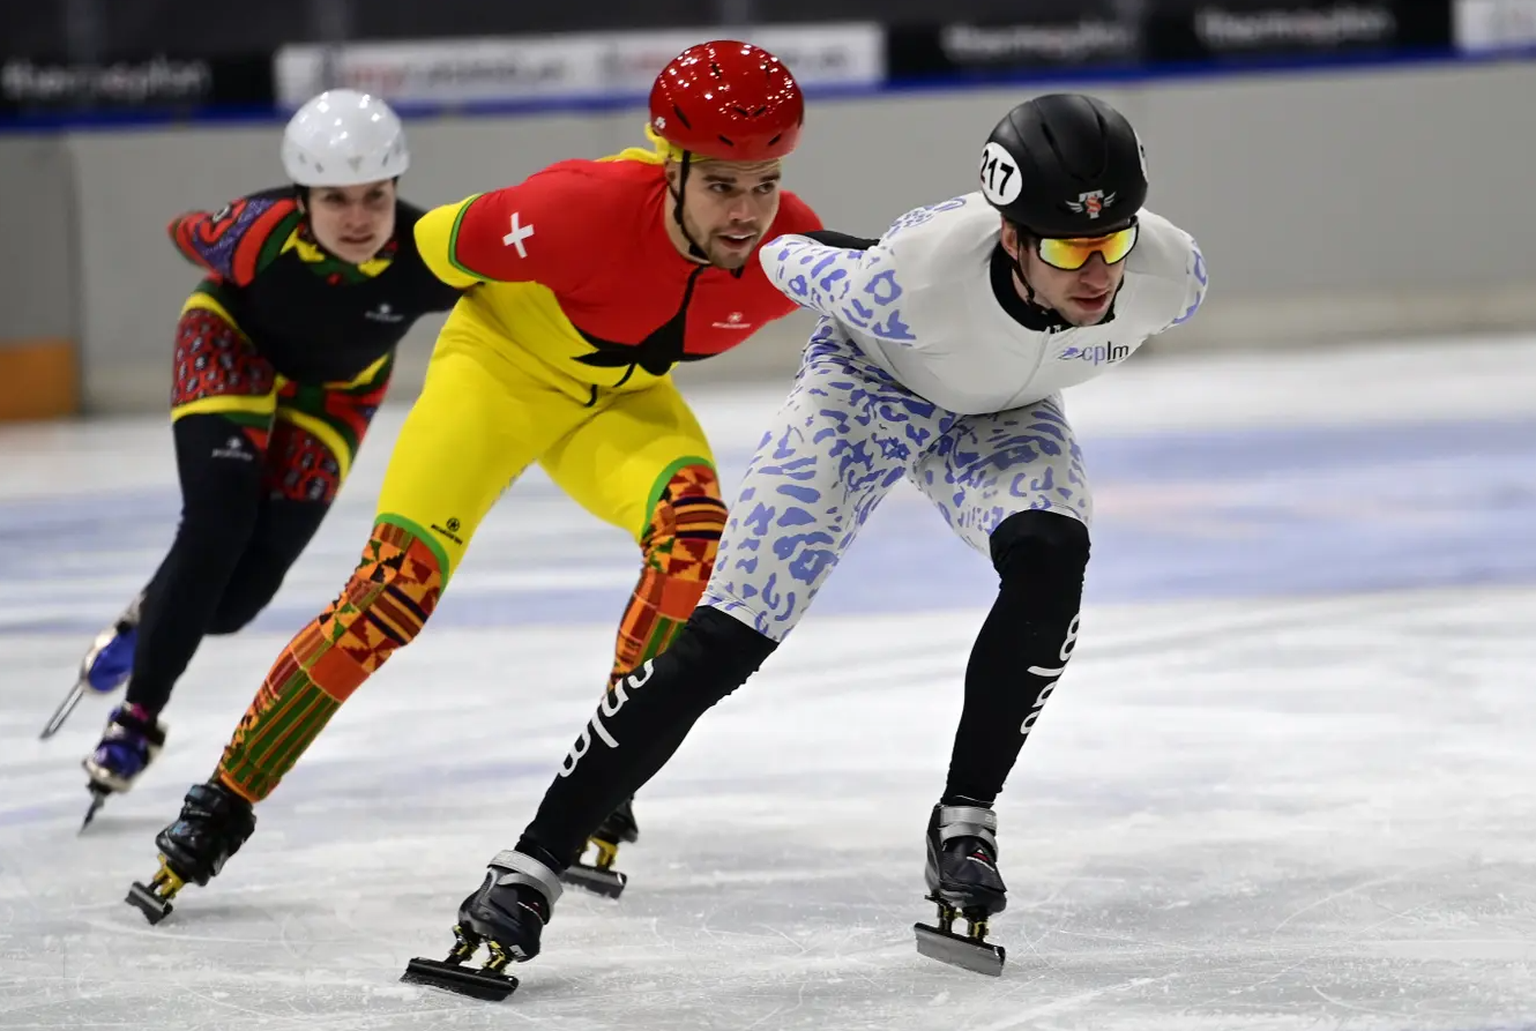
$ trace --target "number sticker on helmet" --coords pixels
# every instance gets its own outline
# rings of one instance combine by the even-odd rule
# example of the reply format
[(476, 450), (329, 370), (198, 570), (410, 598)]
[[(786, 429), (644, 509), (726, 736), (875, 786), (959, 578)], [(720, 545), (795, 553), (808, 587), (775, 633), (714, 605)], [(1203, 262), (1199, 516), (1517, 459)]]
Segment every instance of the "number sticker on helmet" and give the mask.
[(987, 143), (982, 154), (980, 172), (982, 190), (988, 201), (995, 205), (1001, 206), (1009, 204), (1018, 198), (1022, 189), (1021, 175), (1013, 158), (1003, 146), (994, 141)]

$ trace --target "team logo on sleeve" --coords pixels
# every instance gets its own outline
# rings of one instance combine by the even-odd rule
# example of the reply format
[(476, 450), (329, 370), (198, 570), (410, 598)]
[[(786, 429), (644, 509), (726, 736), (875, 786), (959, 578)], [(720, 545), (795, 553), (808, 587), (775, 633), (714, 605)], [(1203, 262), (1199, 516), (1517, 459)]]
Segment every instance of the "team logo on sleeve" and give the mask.
[(210, 245), (216, 243), (228, 232), (239, 224), (249, 205), (247, 198), (226, 204), (216, 212), (210, 215), (206, 221), (198, 227), (198, 235), (203, 242)]
[(513, 212), (510, 219), (510, 231), (502, 239), (504, 246), (516, 247), (519, 257), (527, 258), (527, 250), (523, 241), (535, 234), (534, 226), (531, 222), (525, 226), (520, 225), (520, 212)]

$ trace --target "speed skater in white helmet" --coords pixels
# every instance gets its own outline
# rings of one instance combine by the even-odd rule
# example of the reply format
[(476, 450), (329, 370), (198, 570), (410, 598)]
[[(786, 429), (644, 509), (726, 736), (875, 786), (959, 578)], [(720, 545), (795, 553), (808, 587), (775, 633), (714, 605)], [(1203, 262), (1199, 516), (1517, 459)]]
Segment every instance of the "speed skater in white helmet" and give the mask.
[(96, 639), (82, 662), (78, 683), (43, 733), (51, 737), (83, 694), (126, 691), (99, 744), (84, 762), (93, 799), (87, 822), (108, 794), (129, 790), (166, 740), (159, 716), (204, 637), (239, 631), (267, 606), (334, 501), (390, 380), (397, 345), (421, 315), (449, 310), (462, 294), (427, 269), (416, 249), (414, 228), (424, 211), (397, 198), (397, 184), (411, 162), (404, 129), (396, 113), (379, 97), (340, 88), (314, 96), (294, 114), (283, 132), (280, 155), (289, 183), (235, 199), (214, 212), (195, 210), (173, 219), (168, 230), (178, 251), (204, 274), (181, 309), (174, 345), (171, 420), (183, 498), (175, 542), (143, 590)]

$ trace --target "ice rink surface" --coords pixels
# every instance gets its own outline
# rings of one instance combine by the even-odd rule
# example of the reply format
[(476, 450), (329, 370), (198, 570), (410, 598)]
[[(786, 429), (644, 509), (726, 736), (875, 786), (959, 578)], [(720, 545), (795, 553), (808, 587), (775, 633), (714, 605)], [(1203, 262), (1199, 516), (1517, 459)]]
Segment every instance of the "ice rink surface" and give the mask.
[[(953, 540), (919, 494), (903, 487), (882, 506), (800, 629), (747, 687), (712, 711), (636, 803), (643, 836), (621, 854), (632, 885), (618, 903), (569, 890), (513, 998), (494, 1005), (397, 983), (409, 957), (444, 953), (457, 906), (496, 851), (514, 842), (601, 690), (615, 622), (636, 573), (633, 546), (529, 473), (493, 512), (428, 631), (352, 698), (260, 813), (257, 833), (209, 888), (184, 890), (170, 919), (153, 929), (122, 900), (128, 884), (155, 871), (154, 833), (174, 816), (187, 785), (206, 776), (277, 650), (343, 583), (364, 540), (400, 410), (384, 411), (336, 510), (269, 610), (241, 636), (206, 641), (168, 709), (169, 746), (132, 793), (113, 799), (84, 837), (75, 834), (87, 802), (79, 760), (99, 735), (110, 701), (89, 697), (54, 741), (36, 741), (88, 641), (152, 572), (173, 532), (177, 506), (169, 433), (162, 417), (0, 432), (0, 1028), (276, 1029), (930, 1029), (1072, 1031), (1486, 1031), (1536, 1026), (1536, 341), (1446, 341), (1293, 354), (1137, 359), (1066, 396), (1095, 483), (1099, 515), (1079, 649), (999, 802), (1001, 861), (1011, 898), (992, 935), (1010, 951), (1004, 976), (990, 979), (917, 956), (911, 924), (932, 914), (922, 899), (922, 827), (943, 783), (967, 650), (994, 588), (986, 562)], [(693, 392), (730, 490), (787, 384)]]

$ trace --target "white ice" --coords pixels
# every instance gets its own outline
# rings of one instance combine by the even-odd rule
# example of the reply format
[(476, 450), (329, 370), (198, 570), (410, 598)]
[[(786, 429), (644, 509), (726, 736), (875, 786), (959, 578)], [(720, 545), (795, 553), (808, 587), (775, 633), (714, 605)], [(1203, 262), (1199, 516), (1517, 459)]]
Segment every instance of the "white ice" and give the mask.
[[(1099, 497), (1105, 544), (1095, 552), (1079, 650), (997, 804), (1010, 905), (992, 926), (1010, 959), (994, 980), (917, 956), (911, 925), (932, 915), (921, 897), (922, 825), (943, 784), (968, 646), (990, 599), (986, 562), (953, 543), (916, 492), (900, 492), (876, 516), (823, 600), (758, 677), (710, 713), (636, 803), (643, 838), (620, 853), (632, 885), (618, 903), (568, 891), (518, 992), (496, 1005), (398, 983), (408, 958), (444, 954), (456, 908), (496, 851), (513, 843), (594, 702), (636, 562), (625, 536), (588, 518), (536, 472), (507, 495), (476, 543), (436, 622), (355, 696), (260, 812), (257, 834), (208, 888), (188, 887), (158, 928), (122, 901), (128, 884), (155, 871), (154, 833), (174, 816), (186, 786), (205, 777), (279, 647), (343, 582), (361, 546), (400, 410), (385, 410), (337, 509), (266, 615), (244, 634), (206, 642), (168, 708), (169, 745), (149, 774), (76, 837), (87, 799), (78, 762), (98, 736), (110, 701), (90, 697), (54, 741), (36, 741), (89, 639), (153, 570), (175, 526), (174, 466), (163, 416), (0, 432), (0, 1028), (228, 1029), (838, 1029), (1257, 1031), (1482, 1031), (1536, 1022), (1536, 341), (1452, 341), (1341, 351), (1138, 359), (1067, 396), (1090, 461), (1106, 456)], [(731, 482), (785, 386), (692, 392)], [(1182, 463), (1177, 484), (1158, 479), (1158, 462)], [(1218, 555), (1197, 577), (1180, 572), (1206, 554)]]

